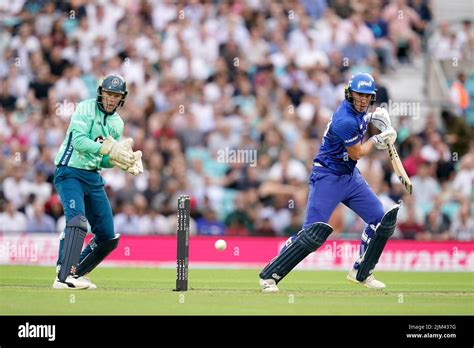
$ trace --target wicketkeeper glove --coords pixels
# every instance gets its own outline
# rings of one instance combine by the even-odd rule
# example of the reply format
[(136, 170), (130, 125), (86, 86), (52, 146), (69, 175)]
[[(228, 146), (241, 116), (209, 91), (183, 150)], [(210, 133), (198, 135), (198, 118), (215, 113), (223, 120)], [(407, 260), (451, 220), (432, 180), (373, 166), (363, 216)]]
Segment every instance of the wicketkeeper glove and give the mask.
[(392, 144), (396, 141), (397, 135), (396, 131), (392, 128), (389, 128), (381, 133), (373, 136), (369, 139), (371, 140), (375, 143), (375, 147), (380, 150), (383, 150), (388, 148), (388, 144)]
[(127, 162), (121, 162), (116, 160), (110, 159), (109, 161), (112, 165), (116, 166), (125, 171), (135, 176), (136, 176), (144, 172), (142, 161), (142, 151), (137, 151), (133, 152), (132, 148), (133, 142), (133, 138), (128, 138), (118, 143), (120, 145), (126, 150), (133, 156), (133, 162), (131, 165)]
[(135, 151), (134, 154), (135, 158), (135, 162), (133, 166), (129, 167), (127, 170), (127, 172), (135, 176), (139, 175), (139, 174), (143, 173), (144, 169), (143, 170), (142, 156), (142, 152), (140, 151)]
[(103, 155), (109, 155), (110, 160), (123, 165), (132, 166), (135, 162), (135, 157), (133, 153), (130, 149), (125, 148), (122, 143), (118, 143), (109, 135), (103, 142), (98, 152)]

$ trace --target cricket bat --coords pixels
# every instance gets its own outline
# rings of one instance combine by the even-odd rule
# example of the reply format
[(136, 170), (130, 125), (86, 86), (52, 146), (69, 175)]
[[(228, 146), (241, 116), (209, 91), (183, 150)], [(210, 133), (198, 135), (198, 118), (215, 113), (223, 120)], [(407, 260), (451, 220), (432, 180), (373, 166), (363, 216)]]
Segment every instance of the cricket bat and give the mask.
[(392, 165), (395, 173), (398, 177), (400, 181), (404, 186), (410, 195), (411, 194), (413, 189), (412, 184), (402, 164), (397, 151), (396, 150), (395, 146), (392, 144), (388, 144), (388, 150), (391, 162)]

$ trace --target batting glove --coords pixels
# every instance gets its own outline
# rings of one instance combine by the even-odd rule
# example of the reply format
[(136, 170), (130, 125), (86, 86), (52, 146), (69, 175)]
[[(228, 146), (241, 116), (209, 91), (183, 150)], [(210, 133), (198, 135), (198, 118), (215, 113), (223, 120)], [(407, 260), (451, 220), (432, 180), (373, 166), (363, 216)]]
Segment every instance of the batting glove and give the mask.
[(369, 139), (374, 142), (376, 148), (380, 150), (383, 150), (388, 148), (388, 144), (392, 144), (396, 141), (397, 135), (396, 131), (393, 128), (389, 128), (381, 133), (373, 136)]
[(372, 124), (378, 129), (382, 132), (383, 132), (391, 128), (392, 128), (389, 114), (387, 110), (383, 108), (379, 107), (377, 107), (375, 111), (373, 113), (369, 113), (364, 116), (365, 121)]

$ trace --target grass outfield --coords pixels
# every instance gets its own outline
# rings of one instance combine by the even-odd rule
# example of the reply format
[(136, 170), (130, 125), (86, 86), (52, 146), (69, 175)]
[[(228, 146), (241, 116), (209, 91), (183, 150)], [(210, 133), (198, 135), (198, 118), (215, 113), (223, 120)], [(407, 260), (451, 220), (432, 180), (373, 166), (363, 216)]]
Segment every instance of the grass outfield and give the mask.
[(90, 275), (99, 288), (95, 290), (60, 291), (51, 289), (55, 267), (0, 266), (0, 314), (15, 315), (81, 315), (189, 315), (334, 315), (445, 315), (474, 314), (474, 273), (377, 272), (377, 277), (387, 284), (387, 291), (375, 291), (347, 281), (345, 272), (327, 271), (310, 272), (306, 271), (294, 271), (280, 285), (280, 294), (262, 294), (258, 285), (258, 270), (190, 270), (189, 291), (184, 293), (171, 291), (175, 284), (175, 270), (154, 268), (99, 268)]

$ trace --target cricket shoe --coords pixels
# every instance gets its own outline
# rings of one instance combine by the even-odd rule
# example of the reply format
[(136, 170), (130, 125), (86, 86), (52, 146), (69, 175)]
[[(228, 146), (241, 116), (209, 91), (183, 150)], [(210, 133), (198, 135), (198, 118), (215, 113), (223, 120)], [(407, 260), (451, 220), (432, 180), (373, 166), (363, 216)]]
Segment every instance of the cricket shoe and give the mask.
[(75, 278), (71, 275), (66, 278), (65, 282), (61, 282), (57, 277), (55, 280), (52, 287), (55, 289), (70, 289), (74, 290), (74, 289), (78, 290), (83, 289), (89, 289), (91, 283), (89, 283), (80, 278)]
[(262, 292), (265, 293), (274, 293), (279, 291), (279, 290), (274, 279), (269, 279), (263, 280), (265, 279), (260, 279), (259, 281), (260, 285), (262, 288)]
[(361, 282), (356, 279), (357, 274), (357, 270), (353, 268), (352, 268), (347, 276), (347, 279), (352, 282), (356, 283), (363, 284), (368, 288), (373, 289), (384, 289), (386, 286), (383, 282), (376, 280), (374, 276), (372, 274), (368, 276), (365, 280)]
[(89, 284), (89, 290), (96, 289), (97, 289), (97, 286), (93, 283), (92, 282), (88, 277), (84, 276), (78, 277), (79, 276), (74, 276), (74, 278), (81, 281)]

